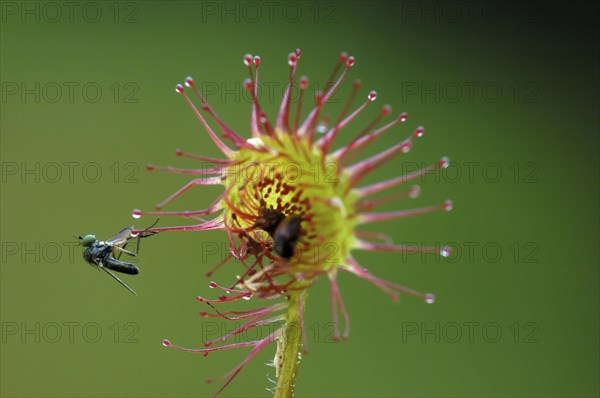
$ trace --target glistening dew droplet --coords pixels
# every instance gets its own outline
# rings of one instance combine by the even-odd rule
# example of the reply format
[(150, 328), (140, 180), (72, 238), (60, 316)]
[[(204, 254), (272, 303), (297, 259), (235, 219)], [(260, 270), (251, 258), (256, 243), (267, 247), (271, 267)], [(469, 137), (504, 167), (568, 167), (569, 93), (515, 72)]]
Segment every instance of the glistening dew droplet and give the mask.
[(429, 293), (425, 295), (425, 299), (426, 303), (431, 304), (433, 304), (435, 301), (435, 296), (432, 294)]

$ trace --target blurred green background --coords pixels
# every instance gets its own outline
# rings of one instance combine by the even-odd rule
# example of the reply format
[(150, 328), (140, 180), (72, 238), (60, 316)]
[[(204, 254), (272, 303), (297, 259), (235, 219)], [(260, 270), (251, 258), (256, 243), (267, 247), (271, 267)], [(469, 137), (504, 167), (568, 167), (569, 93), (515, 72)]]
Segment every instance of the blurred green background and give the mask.
[[(449, 197), (455, 201), (455, 211), (369, 225), (369, 230), (387, 232), (399, 243), (454, 245), (455, 253), (449, 258), (359, 252), (355, 256), (376, 275), (438, 296), (435, 306), (407, 296), (397, 304), (369, 284), (345, 273), (339, 282), (352, 322), (350, 341), (330, 344), (330, 311), (328, 282), (322, 277), (311, 290), (306, 316), (311, 352), (301, 362), (298, 397), (552, 397), (590, 397), (599, 395), (599, 227), (598, 7), (587, 2), (548, 6), (545, 2), (371, 1), (317, 2), (176, 2), (163, 1), (43, 3), (3, 1), (1, 33), (1, 243), (1, 397), (208, 397), (219, 387), (203, 380), (223, 374), (246, 357), (242, 350), (210, 354), (209, 358), (162, 348), (163, 337), (186, 347), (200, 347), (202, 342), (232, 328), (228, 323), (208, 323), (196, 314), (205, 308), (194, 297), (211, 294), (204, 274), (227, 251), (223, 232), (162, 234), (142, 242), (139, 276), (122, 278), (140, 294), (137, 298), (85, 264), (72, 234), (94, 233), (103, 240), (133, 222), (129, 212), (135, 208), (150, 209), (189, 180), (186, 176), (145, 172), (146, 163), (193, 168), (194, 162), (173, 156), (175, 147), (212, 157), (219, 154), (173, 87), (189, 74), (204, 88), (215, 110), (236, 130), (248, 134), (250, 104), (240, 84), (248, 76), (241, 61), (245, 52), (262, 56), (261, 80), (271, 85), (260, 97), (268, 113), (275, 114), (288, 69), (285, 56), (298, 46), (303, 51), (298, 73), (322, 84), (343, 49), (358, 59), (348, 78), (362, 78), (361, 97), (376, 88), (379, 100), (342, 137), (360, 129), (387, 103), (410, 114), (406, 125), (396, 128), (364, 153), (373, 154), (399, 141), (422, 123), (427, 131), (411, 151), (375, 173), (369, 181), (392, 177), (448, 155), (454, 166), (424, 179), (421, 198), (385, 207), (393, 209), (435, 204)], [(263, 365), (274, 356), (271, 346), (241, 372), (222, 396), (267, 396), (274, 370)], [(220, 190), (216, 187), (195, 188), (168, 208), (173, 210), (205, 208)], [(347, 83), (325, 112), (335, 117), (351, 87)], [(215, 280), (227, 285), (235, 269), (215, 275)], [(161, 225), (177, 224), (180, 220), (161, 219)], [(141, 218), (137, 226), (145, 226), (154, 220)]]

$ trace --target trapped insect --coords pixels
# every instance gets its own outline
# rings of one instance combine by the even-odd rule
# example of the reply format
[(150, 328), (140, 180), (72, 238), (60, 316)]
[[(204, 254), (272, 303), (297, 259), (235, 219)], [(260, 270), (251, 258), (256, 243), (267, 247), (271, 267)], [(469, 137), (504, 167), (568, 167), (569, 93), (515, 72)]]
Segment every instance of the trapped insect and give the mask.
[(267, 232), (273, 239), (273, 249), (277, 255), (285, 259), (289, 259), (295, 254), (295, 245), (300, 236), (300, 224), (302, 220), (300, 216), (296, 215), (291, 215), (287, 216), (280, 211), (267, 208), (261, 208), (258, 219), (255, 222), (254, 227), (259, 228)]
[(274, 242), (274, 251), (281, 257), (287, 259), (291, 258), (295, 252), (295, 245), (300, 236), (300, 230), (301, 216), (291, 215), (280, 222), (275, 231), (273, 236)]
[[(104, 271), (132, 293), (136, 295), (138, 294), (114, 274), (110, 270), (136, 276), (140, 272), (137, 266), (129, 262), (121, 261), (119, 257), (124, 253), (130, 256), (137, 256), (140, 244), (140, 239), (156, 234), (156, 232), (150, 232), (149, 229), (156, 225), (157, 221), (145, 230), (135, 234), (133, 232), (133, 226), (127, 227), (123, 229), (107, 241), (100, 241), (96, 239), (96, 236), (91, 234), (77, 237), (81, 245), (85, 247), (82, 254), (84, 259), (91, 265), (96, 267)], [(136, 247), (134, 252), (126, 249), (127, 245), (134, 239), (136, 240)]]

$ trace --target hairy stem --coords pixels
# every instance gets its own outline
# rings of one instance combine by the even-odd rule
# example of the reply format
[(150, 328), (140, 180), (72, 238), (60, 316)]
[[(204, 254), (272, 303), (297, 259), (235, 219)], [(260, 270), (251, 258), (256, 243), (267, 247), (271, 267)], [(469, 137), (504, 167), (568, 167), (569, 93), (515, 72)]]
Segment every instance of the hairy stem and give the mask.
[(274, 398), (289, 398), (293, 397), (296, 383), (300, 358), (300, 353), (302, 346), (302, 330), (301, 326), (302, 314), (304, 310), (304, 304), (307, 296), (306, 289), (298, 291), (292, 291), (289, 296), (288, 307), (288, 311), (286, 319), (286, 329), (279, 342), (277, 351), (276, 358), (280, 358), (278, 382), (275, 391)]

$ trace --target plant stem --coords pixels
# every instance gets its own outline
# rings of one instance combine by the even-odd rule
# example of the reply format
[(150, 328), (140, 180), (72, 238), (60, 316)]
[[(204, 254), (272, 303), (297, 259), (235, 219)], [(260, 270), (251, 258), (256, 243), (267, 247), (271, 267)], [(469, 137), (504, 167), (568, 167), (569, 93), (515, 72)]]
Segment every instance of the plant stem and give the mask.
[(275, 393), (273, 398), (289, 398), (293, 397), (296, 383), (300, 358), (300, 351), (302, 347), (302, 330), (301, 325), (304, 308), (304, 304), (307, 296), (306, 289), (298, 291), (292, 291), (289, 296), (288, 305), (288, 310), (286, 322), (286, 328), (281, 340), (278, 344), (277, 356), (281, 356), (281, 361), (278, 380)]

